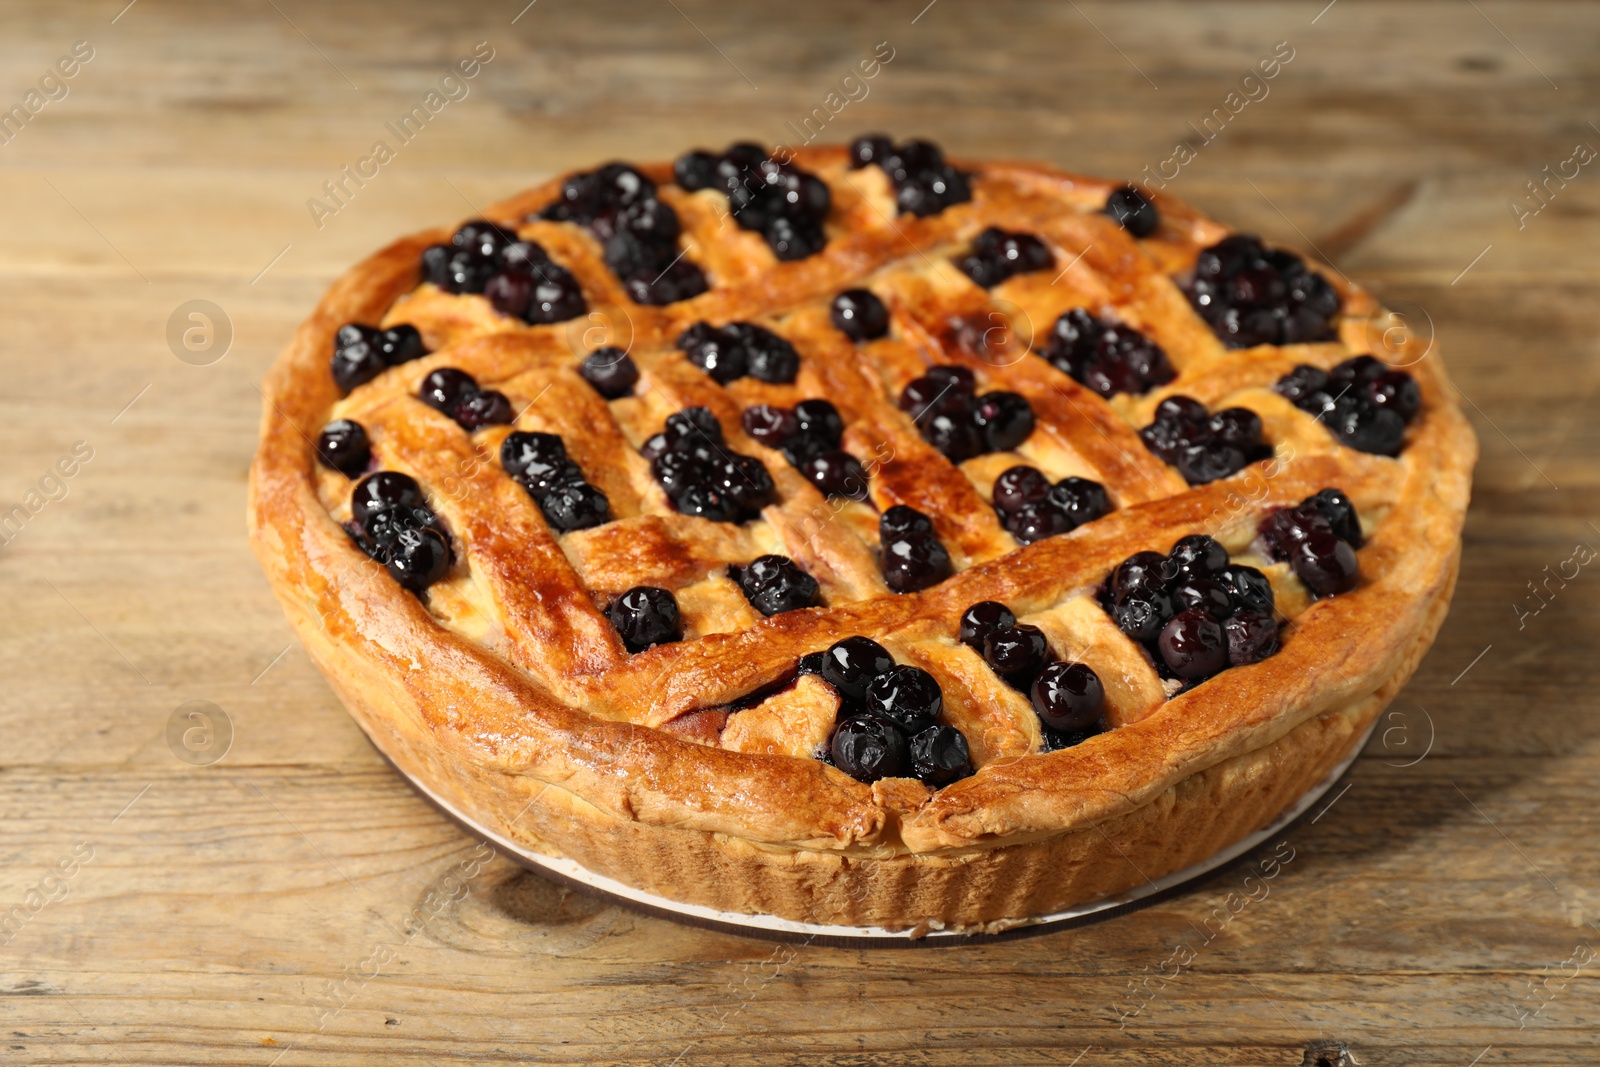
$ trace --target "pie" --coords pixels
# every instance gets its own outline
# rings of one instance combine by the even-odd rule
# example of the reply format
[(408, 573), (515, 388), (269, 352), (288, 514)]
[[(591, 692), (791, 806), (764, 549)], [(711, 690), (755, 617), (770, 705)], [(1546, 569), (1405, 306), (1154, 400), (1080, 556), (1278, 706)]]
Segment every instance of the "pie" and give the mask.
[(517, 844), (675, 902), (821, 924), (990, 931), (1131, 889), (1201, 861), (1272, 822), (1351, 753), (1433, 641), (1452, 593), (1477, 444), (1434, 350), (1333, 269), (1221, 226), (1167, 195), (1031, 164), (948, 160), (934, 144), (871, 135), (842, 148), (695, 150), (666, 165), (609, 164), (525, 191), (461, 226), (399, 239), (338, 279), (271, 369), (248, 510), (252, 543), (295, 630), (361, 727), (402, 771), (475, 824)]

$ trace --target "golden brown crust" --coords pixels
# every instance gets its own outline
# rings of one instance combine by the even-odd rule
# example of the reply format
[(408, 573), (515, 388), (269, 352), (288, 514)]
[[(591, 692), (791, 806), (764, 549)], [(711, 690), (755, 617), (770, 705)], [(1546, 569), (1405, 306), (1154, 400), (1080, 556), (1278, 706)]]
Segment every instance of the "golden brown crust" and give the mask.
[[(974, 164), (974, 200), (927, 219), (892, 215), (878, 171), (846, 171), (841, 149), (810, 149), (795, 162), (827, 179), (835, 198), (827, 249), (804, 261), (777, 264), (758, 239), (717, 218), (713, 195), (662, 186), (715, 285), (704, 296), (660, 309), (629, 304), (586, 232), (539, 220), (519, 227), (575, 273), (597, 318), (532, 329), (496, 314), (482, 298), (417, 287), (417, 256), (449, 230), (399, 240), (338, 280), (271, 370), (250, 496), (251, 540), (296, 631), (360, 723), (401, 767), (504, 836), (676, 899), (826, 922), (971, 924), (1036, 914), (1117, 891), (1196, 861), (1266, 823), (1336, 763), (1426, 651), (1450, 598), (1476, 445), (1437, 357), (1413, 347), (1379, 355), (1411, 366), (1424, 400), (1398, 460), (1353, 453), (1267, 388), (1295, 362), (1329, 365), (1369, 348), (1366, 325), (1382, 312), (1367, 294), (1333, 278), (1345, 301), (1340, 343), (1225, 352), (1168, 277), (1228, 231), (1163, 196), (1161, 232), (1140, 243), (1096, 211), (1113, 185), (1026, 164)], [(1203, 530), (1243, 554), (1263, 513), (1333, 484), (1347, 492), (1371, 526), (1358, 590), (1313, 603), (1281, 572), (1279, 605), (1291, 618), (1280, 652), (1161, 703), (1156, 675), (1111, 637), (1096, 645), (1106, 620), (1081, 599), (1124, 556)], [(978, 774), (931, 794), (916, 783), (864, 785), (772, 738), (773, 729), (814, 729), (801, 706), (734, 728), (726, 705), (790, 673), (798, 655), (861, 632), (936, 674), (973, 747)], [(954, 467), (925, 443), (889, 399), (929, 362), (956, 362), (1031, 399), (1041, 429), (1013, 460), (1103, 481), (1120, 509), (1072, 533), (1020, 548), (996, 524), (985, 497), (996, 459)], [(845, 446), (871, 465), (873, 504), (909, 503), (932, 515), (961, 572), (922, 595), (889, 596), (878, 577), (861, 504), (839, 509), (737, 428), (743, 405), (827, 395), (850, 424)], [(392, 582), (339, 528), (348, 483), (315, 467), (311, 442), (328, 418), (351, 414), (367, 425), (382, 465), (417, 476), (459, 548), (457, 569), (424, 603)], [(1039, 754), (1037, 725), (1025, 705), (985, 684), (953, 637), (958, 613), (980, 599), (999, 599), (1045, 626), (1059, 654), (1099, 655), (1112, 671), (1110, 730), (1062, 752)], [(409, 398), (423, 374), (455, 365), (528, 406), (517, 426), (556, 431), (611, 499), (619, 522), (579, 534), (553, 535), (530, 500), (492, 461), (504, 429), (469, 434)], [(713, 408), (735, 449), (763, 458), (778, 485), (778, 501), (745, 530), (674, 514), (635, 449), (668, 412), (693, 403)], [(1168, 388), (1108, 403), (1026, 352), (1028, 335), (1080, 304), (1113, 311), (1163, 344), (1181, 375)], [(1133, 433), (1165, 394), (1256, 408), (1280, 456), (1223, 481), (1190, 490)], [(794, 387), (746, 381), (722, 389), (670, 349), (688, 323), (750, 318), (773, 324), (803, 351), (802, 374)], [(326, 367), (333, 331), (349, 321), (417, 324), (434, 352), (340, 398)], [(1023, 276), (985, 293), (947, 269), (949, 254), (988, 224), (1039, 233), (1069, 267), (1054, 281)], [(820, 580), (828, 607), (760, 619), (718, 574), (723, 565), (776, 549), (797, 559)], [(607, 597), (645, 580), (680, 590), (691, 639), (628, 657), (599, 609)], [(574, 375), (594, 322), (631, 349), (648, 381), (638, 397), (606, 405)], [(867, 278), (894, 311), (895, 333), (858, 349), (826, 325), (826, 299)], [(495, 206), (489, 217), (513, 225), (554, 198), (554, 182)], [(665, 184), (670, 167), (640, 168)]]

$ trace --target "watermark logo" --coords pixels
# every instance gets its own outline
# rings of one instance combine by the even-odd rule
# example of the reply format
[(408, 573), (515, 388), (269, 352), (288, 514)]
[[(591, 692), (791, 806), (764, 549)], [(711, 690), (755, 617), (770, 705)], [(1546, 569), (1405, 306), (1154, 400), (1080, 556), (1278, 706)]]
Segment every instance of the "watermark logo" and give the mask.
[(221, 760), (231, 748), (234, 733), (231, 719), (225, 711), (213, 702), (202, 700), (192, 700), (179, 705), (169, 716), (165, 733), (168, 747), (178, 759), (192, 766), (209, 766)]
[(181, 304), (173, 310), (167, 322), (166, 335), (169, 348), (178, 359), (192, 366), (210, 366), (221, 360), (230, 349), (234, 334), (231, 319), (219, 305), (205, 299), (194, 299)]

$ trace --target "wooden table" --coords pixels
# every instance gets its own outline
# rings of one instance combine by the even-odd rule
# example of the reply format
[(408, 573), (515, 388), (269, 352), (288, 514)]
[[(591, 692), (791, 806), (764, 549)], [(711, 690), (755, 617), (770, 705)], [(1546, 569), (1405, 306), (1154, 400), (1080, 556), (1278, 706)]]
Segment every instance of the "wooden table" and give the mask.
[[(1600, 882), (1594, 803), (1600, 754), (1595, 566), (1532, 595), (1584, 543), (1600, 547), (1600, 429), (1592, 401), (1600, 378), (1600, 175), (1593, 164), (1515, 212), (1526, 183), (1599, 141), (1596, 6), (1550, 3), (1006, 4), (584, 5), (351, 5), (99, 0), (11, 10), (0, 55), (0, 103), (9, 109), (81, 40), (93, 53), (0, 149), (1, 507), (41, 505), (0, 549), (0, 849), (0, 1063), (299, 1064), (551, 1063), (1298, 1064), (1310, 1040), (1345, 1041), (1360, 1064), (1593, 1063), (1600, 1002), (1594, 957)], [(1163, 165), (1181, 138), (1200, 146), (1169, 187), (1219, 216), (1322, 251), (1440, 341), (1484, 445), (1456, 605), (1434, 649), (1343, 785), (1282, 839), (1294, 860), (1207, 944), (1198, 929), (1251, 869), (1246, 858), (1150, 909), (1068, 933), (975, 947), (873, 952), (774, 944), (694, 930), (581, 898), (498, 860), (476, 871), (473, 842), (420, 802), (371, 750), (293, 639), (245, 543), (242, 513), (265, 368), (335, 273), (395, 234), (453, 218), (564, 168), (612, 157), (659, 158), (740, 138), (783, 141), (881, 41), (894, 57), (823, 130), (830, 140), (873, 128), (934, 137), (958, 154), (1023, 156), (1120, 176)], [(494, 53), (478, 77), (319, 228), (307, 205), (482, 40)], [(225, 758), (199, 767), (175, 759), (168, 724), (190, 700), (218, 705), (233, 735)], [(1208, 142), (1195, 130), (1258, 63), (1284, 41), (1294, 57)], [(216, 333), (183, 339), (184, 304), (217, 304)], [(1196, 954), (1175, 978), (1147, 981), (1182, 943)], [(400, 927), (415, 908), (428, 916), (416, 937)]]

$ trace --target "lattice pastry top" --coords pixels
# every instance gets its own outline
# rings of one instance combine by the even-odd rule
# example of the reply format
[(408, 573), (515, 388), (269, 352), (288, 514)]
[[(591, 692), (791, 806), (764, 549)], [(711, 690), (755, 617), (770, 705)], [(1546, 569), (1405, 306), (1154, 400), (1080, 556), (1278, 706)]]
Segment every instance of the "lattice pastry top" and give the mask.
[(527, 191), (461, 227), (400, 240), (341, 279), (268, 377), (262, 451), (253, 475), (252, 535), (281, 597), (346, 700), (398, 688), (444, 759), (550, 782), (615, 816), (792, 847), (919, 853), (1034, 838), (1128, 811), (1199, 770), (1272, 741), (1309, 717), (1374, 691), (1396, 671), (1453, 571), (1475, 447), (1442, 369), (1418, 341), (1374, 348), (1391, 331), (1374, 300), (1331, 271), (1227, 230), (1167, 197), (1026, 164), (947, 162), (933, 145), (871, 137), (778, 159), (750, 144), (639, 168), (616, 164)]

